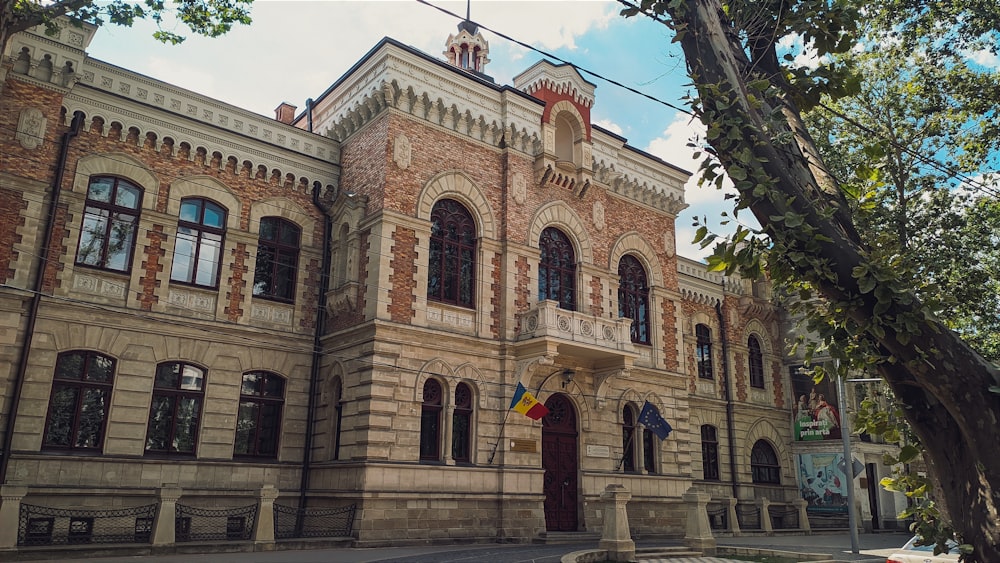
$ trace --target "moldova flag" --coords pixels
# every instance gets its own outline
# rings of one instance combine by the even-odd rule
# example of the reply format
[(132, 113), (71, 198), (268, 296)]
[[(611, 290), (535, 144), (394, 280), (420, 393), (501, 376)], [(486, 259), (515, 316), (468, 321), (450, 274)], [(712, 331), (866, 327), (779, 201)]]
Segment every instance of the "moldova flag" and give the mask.
[(539, 402), (525, 389), (523, 385), (519, 382), (517, 385), (510, 407), (516, 411), (534, 420), (538, 420), (549, 413), (549, 409)]

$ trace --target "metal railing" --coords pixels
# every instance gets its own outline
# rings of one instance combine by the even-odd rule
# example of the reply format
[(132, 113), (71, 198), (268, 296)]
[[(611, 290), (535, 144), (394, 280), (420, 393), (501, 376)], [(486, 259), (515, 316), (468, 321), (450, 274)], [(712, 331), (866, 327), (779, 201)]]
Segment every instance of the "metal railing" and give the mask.
[(715, 530), (729, 530), (728, 519), (728, 507), (724, 505), (714, 507), (711, 504), (707, 506), (707, 511), (710, 527)]
[(156, 512), (157, 504), (153, 504), (121, 509), (101, 510), (62, 509), (21, 503), (18, 526), (18, 546), (87, 544), (151, 543), (153, 520)]
[(761, 521), (761, 511), (759, 506), (755, 504), (745, 504), (741, 503), (736, 506), (737, 519), (741, 529), (746, 530), (758, 530), (762, 528)]
[(796, 529), (800, 528), (799, 517), (799, 511), (797, 507), (792, 506), (770, 505), (767, 509), (772, 522), (772, 529)]
[(257, 504), (242, 507), (218, 509), (207, 509), (185, 505), (178, 503), (176, 507), (175, 542), (210, 541), (227, 541), (250, 540), (253, 536), (253, 529), (257, 514)]
[(346, 507), (336, 508), (296, 508), (274, 504), (275, 539), (322, 537), (346, 537), (351, 535), (353, 528), (356, 510), (356, 504), (352, 504)]

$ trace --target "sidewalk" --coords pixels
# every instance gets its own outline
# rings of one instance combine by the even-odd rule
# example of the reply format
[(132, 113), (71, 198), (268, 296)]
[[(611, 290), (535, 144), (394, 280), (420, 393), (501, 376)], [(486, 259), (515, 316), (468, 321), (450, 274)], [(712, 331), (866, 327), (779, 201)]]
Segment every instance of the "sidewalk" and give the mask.
[[(246, 553), (218, 553), (96, 558), (78, 559), (68, 554), (66, 558), (48, 561), (80, 561), (84, 563), (194, 563), (199, 562), (224, 563), (478, 563), (558, 563), (563, 555), (580, 550), (597, 548), (596, 541), (589, 544), (486, 544), (368, 548), (344, 548)], [(910, 535), (902, 533), (861, 534), (859, 538), (860, 554), (851, 553), (850, 537), (846, 532), (834, 533), (822, 533), (805, 536), (748, 536), (717, 539), (718, 545), (800, 552), (829, 554), (832, 561), (877, 561), (883, 563), (888, 555), (906, 542)], [(726, 560), (724, 554), (715, 558), (657, 559), (638, 559), (649, 563), (706, 563)], [(680, 545), (679, 541), (639, 540), (636, 547), (652, 547), (666, 545)]]

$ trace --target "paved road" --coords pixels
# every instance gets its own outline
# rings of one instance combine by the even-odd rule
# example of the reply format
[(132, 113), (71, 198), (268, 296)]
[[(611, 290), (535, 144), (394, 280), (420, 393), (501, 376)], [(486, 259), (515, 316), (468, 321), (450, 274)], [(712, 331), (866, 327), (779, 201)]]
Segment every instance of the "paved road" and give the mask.
[[(226, 553), (77, 559), (70, 557), (54, 561), (83, 561), (87, 563), (362, 563), (558, 563), (563, 555), (575, 551), (596, 548), (595, 541), (584, 544), (539, 545), (535, 544), (487, 544), (439, 546), (416, 546), (381, 548), (343, 548), (252, 553)], [(885, 561), (885, 557), (909, 538), (904, 534), (862, 534), (860, 538), (858, 555), (851, 553), (850, 539), (846, 533), (797, 536), (718, 538), (718, 545), (830, 554), (832, 559), (840, 561)], [(702, 558), (640, 559), (645, 563), (740, 563), (720, 557)], [(639, 540), (636, 547), (653, 547), (680, 544), (676, 542), (654, 540)]]

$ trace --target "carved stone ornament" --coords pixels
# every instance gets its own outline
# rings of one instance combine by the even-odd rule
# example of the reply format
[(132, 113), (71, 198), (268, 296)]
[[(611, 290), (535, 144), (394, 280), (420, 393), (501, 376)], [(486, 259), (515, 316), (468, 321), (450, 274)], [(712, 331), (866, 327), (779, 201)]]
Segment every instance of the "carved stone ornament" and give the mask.
[(399, 168), (404, 170), (408, 168), (411, 162), (411, 144), (409, 140), (404, 134), (400, 134), (395, 139), (393, 147), (393, 157), (394, 161)]
[(600, 201), (594, 201), (592, 213), (594, 225), (598, 232), (603, 231), (606, 225), (605, 218), (605, 209), (603, 205)]
[(41, 111), (35, 108), (26, 108), (20, 114), (16, 134), (16, 138), (25, 149), (31, 150), (36, 148), (43, 143), (47, 121)]
[(555, 133), (554, 129), (550, 128), (546, 128), (544, 132), (544, 152), (551, 154), (555, 152)]
[(511, 181), (512, 187), (512, 196), (515, 202), (519, 204), (524, 204), (526, 200), (526, 187), (527, 181), (523, 174), (517, 172), (513, 174)]
[(663, 232), (664, 250), (668, 257), (673, 257), (675, 253), (675, 246), (676, 244), (674, 232), (670, 230)]

